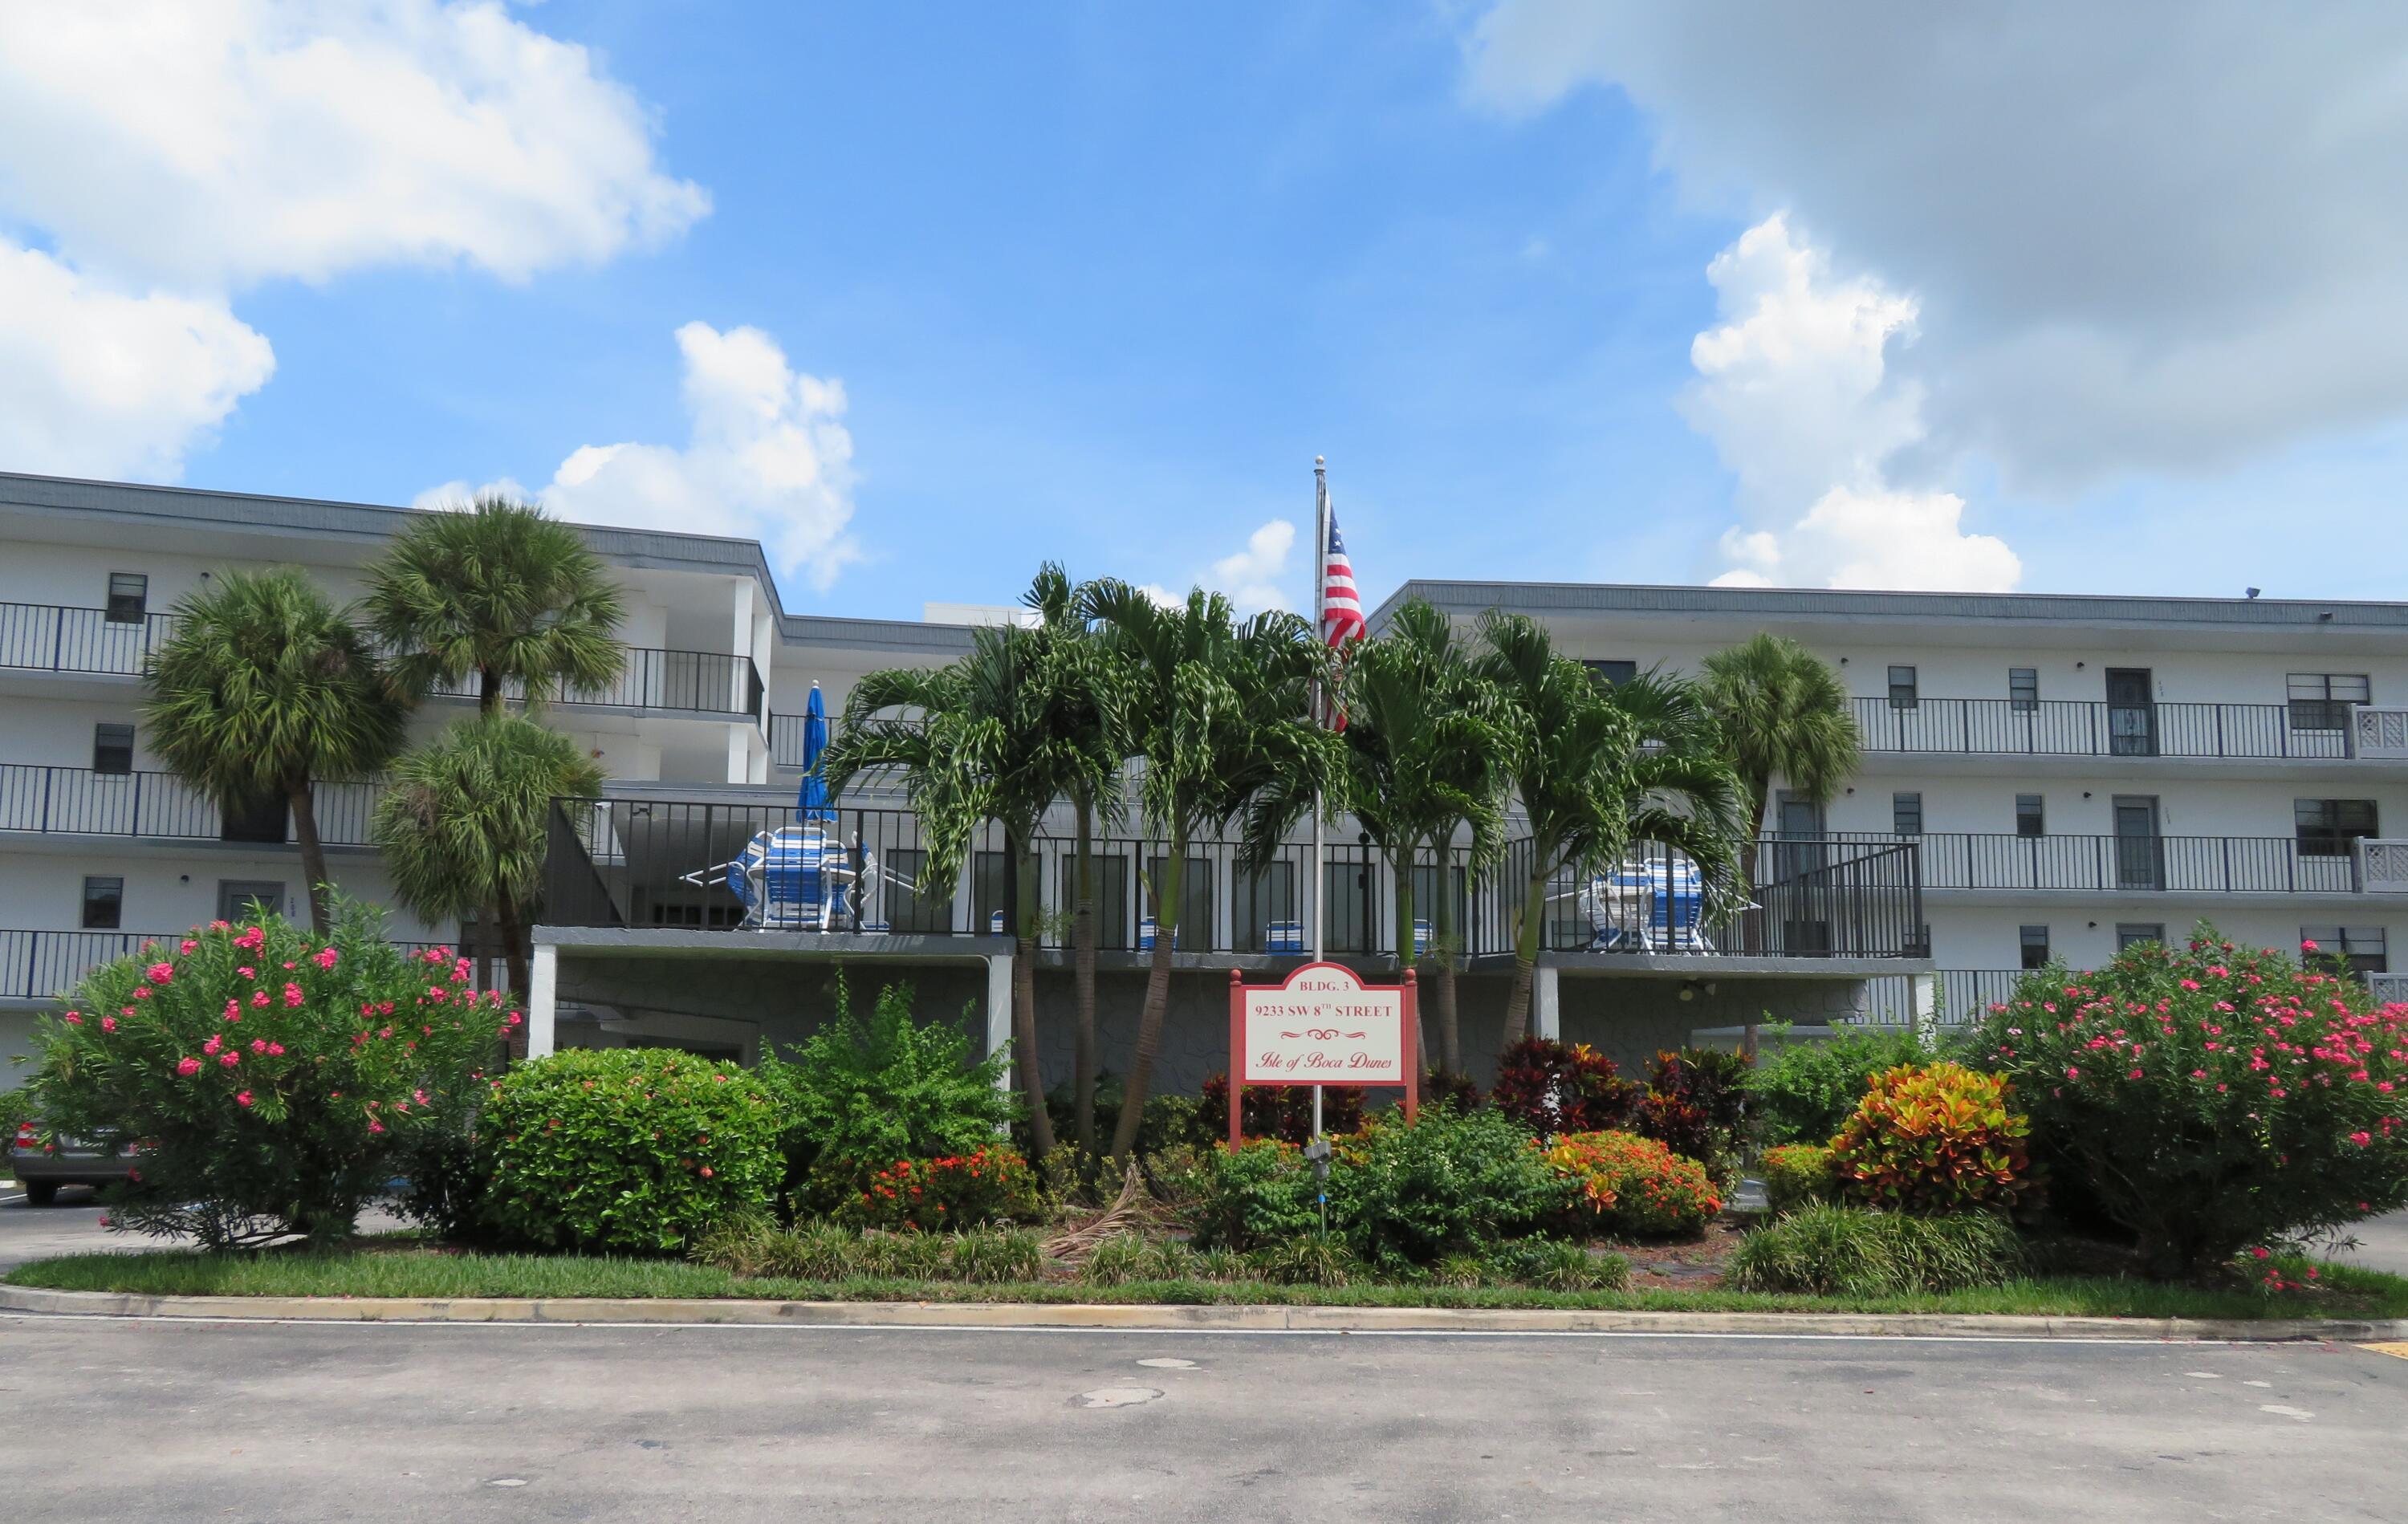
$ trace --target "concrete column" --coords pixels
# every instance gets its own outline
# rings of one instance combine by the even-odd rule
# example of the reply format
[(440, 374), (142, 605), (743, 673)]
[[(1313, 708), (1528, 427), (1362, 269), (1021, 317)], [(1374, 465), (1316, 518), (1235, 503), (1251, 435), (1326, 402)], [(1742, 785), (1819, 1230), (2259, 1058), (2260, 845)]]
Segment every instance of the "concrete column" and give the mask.
[(1935, 1020), (1939, 1000), (1940, 978), (1936, 972), (1918, 974), (1911, 976), (1911, 984), (1914, 1029), (1920, 1035), (1928, 1038)]
[(1561, 1041), (1559, 985), (1559, 968), (1542, 963), (1533, 969), (1531, 1033), (1539, 1039)]
[[(1010, 1039), (1013, 960), (1012, 954), (997, 954), (987, 958), (986, 1025), (987, 1029), (986, 1054), (991, 1056), (1004, 1048)], [(1010, 1064), (996, 1077), (997, 1088), (1009, 1092), (1013, 1089)]]
[(538, 943), (533, 948), (525, 1018), (527, 1028), (527, 1055), (531, 1060), (555, 1051), (557, 954), (556, 945)]

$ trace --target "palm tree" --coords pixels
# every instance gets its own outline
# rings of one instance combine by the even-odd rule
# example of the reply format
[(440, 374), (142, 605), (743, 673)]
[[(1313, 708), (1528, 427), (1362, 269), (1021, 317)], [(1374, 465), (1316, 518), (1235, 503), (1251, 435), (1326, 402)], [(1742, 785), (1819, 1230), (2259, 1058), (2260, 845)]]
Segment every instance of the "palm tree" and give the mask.
[[(528, 988), (529, 935), (547, 846), (549, 811), (554, 799), (595, 796), (603, 782), (602, 770), (571, 739), (526, 719), (504, 712), (464, 718), (397, 760), (373, 816), (371, 833), (392, 873), (396, 898), (431, 924), (475, 915), (500, 937), (510, 989), (523, 999)], [(480, 987), (490, 989), (491, 936), (480, 935)]]
[[(1310, 798), (1314, 785), (1329, 779), (1334, 738), (1307, 715), (1312, 680), (1326, 670), (1322, 648), (1302, 618), (1278, 610), (1238, 622), (1226, 596), (1195, 589), (1181, 605), (1165, 605), (1133, 586), (1108, 578), (1084, 588), (1082, 608), (1100, 622), (1122, 670), (1125, 734), (1131, 753), (1143, 761), (1139, 798), (1149, 833), (1165, 843), (1167, 867), (1147, 887), (1156, 932), (1135, 1051), (1111, 1146), (1112, 1156), (1126, 1160), (1133, 1148), (1159, 1048), (1168, 996), (1174, 945), (1182, 920), (1187, 847), (1199, 834), (1229, 828), (1279, 785), (1282, 799)], [(1259, 842), (1277, 833), (1250, 830), (1241, 872), (1260, 866)]]
[(529, 707), (538, 707), (556, 692), (596, 690), (618, 678), (625, 659), (615, 634), (624, 611), (621, 592), (577, 529), (548, 518), (538, 506), (485, 494), (465, 510), (434, 512), (415, 520), (369, 568), (366, 605), (373, 632), (394, 652), (394, 669), (414, 696), (476, 675), (480, 712), (499, 710), (509, 684), (520, 684)]
[(1514, 970), (1504, 1018), (1503, 1046), (1510, 1048), (1526, 1034), (1532, 983), (1551, 886), (1567, 876), (1576, 883), (1620, 858), (1632, 841), (1659, 842), (1696, 862), (1710, 904), (1729, 903), (1740, 881), (1737, 848), (1742, 831), (1740, 782), (1721, 757), (1720, 739), (1697, 685), (1653, 673), (1609, 684), (1577, 661), (1556, 654), (1546, 628), (1526, 617), (1492, 611), (1482, 622), (1483, 670), (1513, 717), (1510, 765), (1513, 788), (1530, 833), (1522, 902), (1513, 918)]
[(312, 783), (365, 776), (380, 769), (402, 741), (406, 707), (380, 666), (370, 639), (302, 571), (280, 567), (263, 572), (231, 571), (179, 602), (175, 634), (152, 656), (143, 716), (168, 767), (225, 810), (244, 810), (269, 797), (286, 801), (308, 886), (312, 927), (322, 936), (329, 929), (326, 861), (314, 813)]
[(1084, 590), (1073, 586), (1058, 562), (1043, 564), (1023, 600), (1050, 634), (1046, 711), (1053, 733), (1078, 762), (1063, 780), (1073, 807), (1075, 829), (1071, 933), (1074, 981), (1073, 1129), (1083, 1155), (1096, 1153), (1095, 1102), (1098, 1067), (1096, 1014), (1097, 933), (1095, 900), (1096, 855), (1095, 826), (1099, 811), (1116, 819), (1122, 813), (1125, 749), (1120, 737), (1119, 669), (1081, 606)]
[(1773, 780), (1817, 805), (1828, 804), (1859, 764), (1860, 738), (1846, 690), (1833, 668), (1796, 640), (1761, 632), (1745, 643), (1706, 657), (1702, 680), (1707, 703), (1722, 736), (1724, 748), (1752, 806), (1751, 831), (1743, 862), (1753, 880), (1756, 842), (1763, 837)]

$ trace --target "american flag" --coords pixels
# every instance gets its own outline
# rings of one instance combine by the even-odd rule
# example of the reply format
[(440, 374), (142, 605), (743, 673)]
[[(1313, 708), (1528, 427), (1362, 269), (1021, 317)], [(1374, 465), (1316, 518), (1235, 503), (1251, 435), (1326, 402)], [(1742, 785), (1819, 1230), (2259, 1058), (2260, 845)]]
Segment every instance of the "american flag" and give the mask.
[(1327, 537), (1324, 557), (1321, 626), (1326, 644), (1334, 649), (1367, 634), (1368, 628), (1341, 535), (1332, 508), (1326, 513)]

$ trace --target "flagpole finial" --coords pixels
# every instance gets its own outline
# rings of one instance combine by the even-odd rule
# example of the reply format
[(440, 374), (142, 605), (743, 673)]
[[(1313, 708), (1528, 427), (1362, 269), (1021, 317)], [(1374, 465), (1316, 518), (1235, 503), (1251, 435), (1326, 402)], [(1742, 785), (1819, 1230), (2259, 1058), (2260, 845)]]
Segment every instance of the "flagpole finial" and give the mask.
[(1317, 454), (1315, 460), (1315, 465), (1316, 469), (1320, 469), (1326, 465), (1326, 458)]

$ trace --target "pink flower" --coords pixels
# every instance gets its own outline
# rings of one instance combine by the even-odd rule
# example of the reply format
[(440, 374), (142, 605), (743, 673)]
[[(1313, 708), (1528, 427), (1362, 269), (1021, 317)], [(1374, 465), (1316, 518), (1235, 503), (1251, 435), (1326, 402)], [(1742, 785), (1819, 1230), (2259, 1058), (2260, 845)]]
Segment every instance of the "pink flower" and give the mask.
[(219, 1061), (222, 1067), (235, 1067), (239, 1062), (240, 1055), (238, 1051), (230, 1049), (219, 1056)]
[(68, 1024), (82, 1025), (82, 1018), (79, 1013), (68, 1012), (63, 1019)]
[(131, 998), (138, 1000), (150, 998), (151, 991), (148, 986), (137, 986), (131, 992)]
[(117, 1025), (117, 1018), (113, 1017), (104, 1016), (100, 1022), (101, 1029), (105, 1032), (113, 1032)]
[(380, 1039), (390, 1039), (393, 1034), (393, 1029), (389, 1025), (379, 1030), (377, 1034)]
[(2070, 1080), (2079, 1079), (2080, 1072), (2078, 1068), (2069, 1066), (2066, 1071), (2066, 1077)]
[(240, 1018), (240, 1008), (239, 1002), (234, 999), (228, 999), (222, 1014), (222, 1019), (226, 1022), (237, 1022)]
[(2318, 945), (2314, 939), (2302, 939), (2300, 945), (2301, 950), (2313, 952), (2318, 949)]
[(242, 1107), (248, 1108), (252, 1105), (252, 1095), (251, 1091), (246, 1090), (237, 1093), (235, 1098), (237, 1104)]
[(219, 1035), (212, 1034), (203, 1046), (203, 1053), (213, 1055), (217, 1053), (222, 1046), (222, 1039)]
[(2359, 1131), (2349, 1134), (2349, 1140), (2362, 1147), (2369, 1147), (2372, 1141), (2371, 1133), (2365, 1131)]
[(188, 1077), (197, 1073), (201, 1066), (197, 1059), (188, 1056), (180, 1059), (177, 1067), (177, 1073), (181, 1076)]
[(425, 1091), (422, 1089), (413, 1090), (413, 1099), (422, 1105), (428, 1104), (428, 1098)]
[(237, 967), (236, 972), (246, 979), (254, 978), (256, 975), (255, 967), (247, 965)]
[(199, 944), (194, 940), (187, 939), (180, 942), (179, 947), (179, 954), (184, 955), (190, 955), (198, 949)]
[(208, 928), (211, 932), (224, 932), (230, 929), (229, 923), (222, 919), (210, 921)]
[(254, 1039), (250, 1046), (251, 1052), (256, 1055), (265, 1055), (267, 1051), (269, 1046), (265, 1039)]
[(310, 961), (322, 971), (334, 969), (338, 959), (337, 949), (330, 945), (312, 956)]
[(265, 1008), (270, 1004), (270, 998), (266, 990), (263, 990), (252, 992), (248, 1004), (255, 1008)]
[(373, 1134), (382, 1133), (385, 1130), (380, 1122), (371, 1119), (368, 1125), (368, 1132)]
[(282, 1056), (286, 1051), (285, 1047), (280, 1043), (271, 1042), (267, 1046), (267, 1053), (271, 1056)]
[(507, 1018), (507, 1025), (513, 1026), (522, 1024), (522, 1017), (518, 1011), (510, 1011)]
[(162, 961), (150, 965), (145, 971), (145, 976), (151, 984), (164, 985), (172, 981), (174, 970), (172, 963)]
[(2271, 1257), (2269, 1250), (2262, 1246), (2253, 1248), (2251, 1252), (2255, 1258), (2262, 1261)]
[(283, 1003), (289, 1008), (297, 1007), (304, 1004), (305, 997), (301, 989), (296, 983), (289, 982), (283, 988)]
[(264, 929), (260, 926), (254, 925), (247, 928), (234, 939), (236, 946), (245, 950), (256, 950), (264, 946), (265, 936)]

